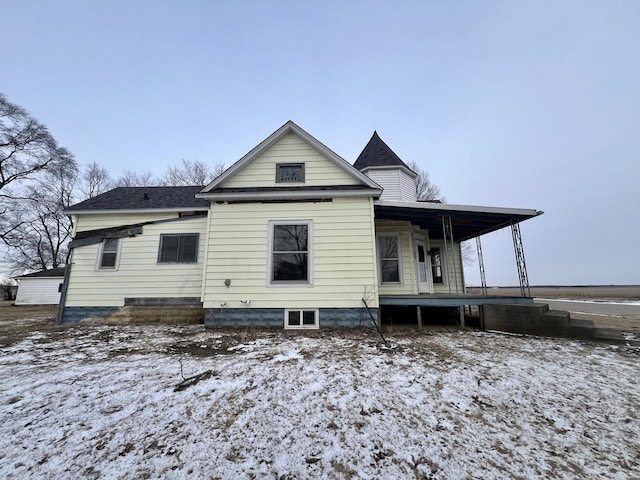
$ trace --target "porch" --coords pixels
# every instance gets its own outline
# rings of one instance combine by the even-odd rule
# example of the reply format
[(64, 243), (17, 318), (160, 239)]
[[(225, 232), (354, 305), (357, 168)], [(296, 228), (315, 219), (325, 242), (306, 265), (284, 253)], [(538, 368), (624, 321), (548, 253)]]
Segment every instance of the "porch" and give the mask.
[(456, 324), (463, 327), (467, 324), (466, 317), (467, 307), (470, 314), (473, 307), (477, 307), (477, 320), (479, 328), (484, 328), (483, 305), (530, 305), (534, 303), (533, 297), (462, 294), (449, 295), (445, 294), (419, 294), (415, 295), (379, 295), (380, 319), (383, 325), (393, 323), (392, 315), (401, 315), (402, 319), (399, 323), (406, 325), (411, 324), (416, 325), (419, 330), (427, 323), (431, 323), (429, 315), (435, 313), (439, 318), (454, 319)]

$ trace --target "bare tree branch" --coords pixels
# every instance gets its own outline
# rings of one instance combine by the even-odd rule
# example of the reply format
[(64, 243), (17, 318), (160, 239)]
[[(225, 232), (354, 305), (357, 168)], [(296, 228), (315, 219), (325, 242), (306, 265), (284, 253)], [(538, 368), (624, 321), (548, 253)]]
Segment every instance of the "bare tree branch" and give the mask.
[(83, 167), (83, 173), (81, 177), (81, 182), (79, 189), (83, 199), (92, 198), (112, 188), (112, 182), (111, 177), (107, 169), (100, 166), (97, 162), (93, 162)]
[(206, 185), (220, 175), (225, 169), (224, 164), (220, 162), (210, 165), (204, 162), (197, 160), (193, 161), (188, 159), (182, 159), (180, 166), (170, 166), (160, 181), (160, 185), (173, 186), (177, 186)]
[(428, 172), (419, 165), (415, 160), (407, 164), (417, 175), (416, 182), (416, 193), (419, 201), (439, 201), (446, 204), (446, 199), (441, 192), (440, 188), (431, 182)]
[(137, 172), (125, 169), (122, 174), (115, 182), (114, 187), (125, 187), (148, 186), (152, 186), (158, 183), (155, 179), (153, 173), (149, 171)]

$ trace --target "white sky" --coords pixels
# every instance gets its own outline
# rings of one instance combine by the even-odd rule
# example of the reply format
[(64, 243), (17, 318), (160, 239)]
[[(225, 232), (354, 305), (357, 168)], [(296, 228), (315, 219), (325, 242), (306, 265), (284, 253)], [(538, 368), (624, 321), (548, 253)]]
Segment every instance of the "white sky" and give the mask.
[[(403, 160), (420, 162), (452, 203), (534, 208), (546, 211), (542, 217), (523, 223), (522, 230), (531, 284), (640, 284), (639, 214), (640, 194), (640, 1), (511, 2), (417, 2), (324, 1), (161, 2), (1, 1), (3, 38), (0, 44), (0, 90), (47, 125), (59, 142), (73, 152), (80, 163), (99, 162), (117, 176), (124, 168), (160, 171), (184, 158), (232, 163), (290, 118), (352, 163), (375, 130)], [(489, 284), (518, 284), (509, 230), (482, 238)], [(478, 283), (477, 267), (467, 271), (467, 283)]]

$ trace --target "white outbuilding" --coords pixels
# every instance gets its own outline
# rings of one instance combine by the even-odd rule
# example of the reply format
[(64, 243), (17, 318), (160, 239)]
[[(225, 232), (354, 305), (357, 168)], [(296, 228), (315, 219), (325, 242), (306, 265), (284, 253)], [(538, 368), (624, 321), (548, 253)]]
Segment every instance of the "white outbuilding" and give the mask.
[(57, 268), (28, 274), (15, 278), (18, 282), (18, 288), (15, 301), (15, 305), (52, 304), (58, 304), (60, 300), (61, 288), (64, 279), (65, 267)]

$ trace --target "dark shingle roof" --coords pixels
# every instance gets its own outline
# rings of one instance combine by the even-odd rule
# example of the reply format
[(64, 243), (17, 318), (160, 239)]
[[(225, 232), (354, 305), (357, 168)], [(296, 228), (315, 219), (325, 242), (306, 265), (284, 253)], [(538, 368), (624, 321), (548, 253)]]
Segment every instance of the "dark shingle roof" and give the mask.
[(201, 190), (203, 186), (173, 186), (171, 187), (119, 187), (67, 208), (66, 212), (70, 213), (87, 211), (116, 210), (159, 209), (207, 209), (209, 204), (206, 200), (195, 198), (195, 194)]
[(15, 278), (24, 278), (45, 277), (64, 277), (66, 267), (63, 266), (48, 270), (22, 275)]
[(383, 140), (378, 135), (374, 130), (372, 137), (358, 157), (354, 165), (355, 169), (362, 170), (369, 167), (394, 166), (401, 166), (411, 170)]

